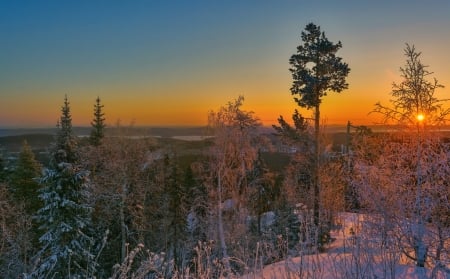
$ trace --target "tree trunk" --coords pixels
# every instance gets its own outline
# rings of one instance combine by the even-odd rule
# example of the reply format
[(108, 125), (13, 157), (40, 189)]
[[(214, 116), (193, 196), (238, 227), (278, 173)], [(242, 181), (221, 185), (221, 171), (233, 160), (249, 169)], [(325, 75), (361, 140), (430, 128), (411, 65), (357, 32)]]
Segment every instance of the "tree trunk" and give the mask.
[(420, 267), (424, 267), (426, 261), (427, 253), (427, 248), (424, 242), (424, 238), (425, 230), (424, 219), (422, 209), (422, 190), (421, 162), (421, 136), (420, 127), (418, 123), (418, 136), (417, 159), (417, 168), (416, 173), (417, 177), (416, 202), (416, 234), (414, 237), (414, 246), (416, 261), (416, 266)]
[(227, 279), (230, 274), (230, 270), (231, 270), (229, 262), (229, 258), (227, 252), (227, 248), (225, 240), (223, 224), (222, 211), (222, 197), (221, 193), (222, 189), (221, 184), (221, 175), (219, 170), (218, 179), (218, 224), (219, 236), (220, 240), (223, 259), (225, 267), (226, 275)]
[(121, 238), (121, 262), (123, 262), (126, 256), (126, 229), (125, 218), (125, 214), (124, 210), (125, 210), (126, 190), (126, 184), (124, 183), (123, 182), (121, 191), (120, 210), (119, 214), (120, 216)]
[[(320, 107), (318, 102), (315, 108), (315, 128), (314, 151), (314, 186), (313, 184), (314, 197), (313, 206), (314, 224), (318, 230), (320, 223), (320, 190), (319, 188), (320, 184), (319, 180), (320, 154), (319, 146), (320, 146), (319, 140), (320, 134)], [(321, 235), (320, 230), (319, 231), (319, 236)]]

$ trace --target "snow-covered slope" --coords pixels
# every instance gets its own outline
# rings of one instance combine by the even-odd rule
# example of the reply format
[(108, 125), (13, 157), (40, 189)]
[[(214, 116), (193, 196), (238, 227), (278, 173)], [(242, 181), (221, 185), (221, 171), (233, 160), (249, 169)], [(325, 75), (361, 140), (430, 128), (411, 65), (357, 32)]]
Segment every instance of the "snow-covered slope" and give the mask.
[(352, 213), (341, 213), (338, 217), (341, 227), (331, 232), (331, 236), (335, 239), (328, 248), (326, 253), (318, 253), (307, 255), (303, 255), (292, 258), (266, 266), (261, 270), (255, 271), (242, 277), (242, 279), (259, 278), (271, 279), (274, 278), (306, 278), (319, 279), (340, 278), (344, 279), (383, 278), (426, 278), (449, 279), (450, 275), (440, 270), (433, 271), (429, 269), (416, 267), (413, 265), (404, 265), (398, 264), (400, 255), (388, 247), (381, 249), (375, 249), (366, 239), (362, 239), (360, 233), (366, 218), (364, 215)]

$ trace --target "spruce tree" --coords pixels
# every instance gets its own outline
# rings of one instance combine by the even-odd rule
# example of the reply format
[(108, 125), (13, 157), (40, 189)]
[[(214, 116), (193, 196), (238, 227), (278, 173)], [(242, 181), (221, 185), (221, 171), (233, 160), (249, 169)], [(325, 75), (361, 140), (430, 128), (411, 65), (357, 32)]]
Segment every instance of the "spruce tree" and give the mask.
[(186, 217), (185, 192), (179, 181), (179, 170), (174, 160), (167, 155), (164, 156), (165, 180), (165, 191), (167, 194), (167, 205), (168, 211), (166, 217), (168, 220), (169, 224), (167, 232), (168, 241), (169, 241), (168, 245), (173, 255), (175, 266), (181, 267), (182, 261), (182, 247), (185, 239), (186, 231)]
[(91, 121), (92, 130), (90, 136), (90, 141), (92, 145), (96, 146), (100, 145), (102, 138), (103, 140), (104, 134), (104, 129), (106, 128), (104, 114), (102, 110), (104, 106), (104, 105), (101, 104), (101, 101), (99, 97), (97, 97), (96, 102), (94, 106), (94, 118), (92, 122)]
[(187, 225), (189, 229), (192, 240), (195, 246), (199, 240), (203, 242), (207, 241), (207, 233), (206, 224), (208, 212), (208, 191), (204, 184), (196, 178), (191, 166), (188, 166), (184, 172), (183, 185), (184, 190), (186, 195), (185, 202), (186, 208), (189, 215)]
[(249, 179), (251, 187), (251, 194), (248, 198), (249, 200), (248, 202), (253, 212), (257, 217), (257, 232), (260, 236), (262, 232), (261, 223), (261, 218), (264, 213), (272, 210), (274, 204), (278, 198), (274, 190), (274, 177), (270, 172), (262, 157), (261, 151), (259, 149), (256, 159), (254, 163), (253, 168), (249, 173)]
[(41, 165), (36, 161), (35, 156), (31, 148), (25, 139), (15, 168), (11, 175), (11, 179), (10, 184), (13, 197), (16, 202), (24, 203), (26, 213), (30, 215), (34, 214), (42, 205), (42, 203), (38, 197), (39, 182), (35, 179), (41, 175)]
[(39, 182), (43, 185), (39, 196), (44, 204), (35, 217), (41, 225), (40, 229), (44, 232), (39, 241), (43, 247), (37, 256), (38, 260), (36, 269), (32, 274), (32, 278), (87, 278), (92, 276), (94, 268), (93, 263), (93, 256), (90, 251), (92, 240), (86, 232), (91, 226), (90, 209), (85, 202), (86, 200), (88, 179), (87, 172), (80, 168), (78, 162), (77, 141), (72, 129), (72, 122), (69, 103), (66, 95), (62, 109), (62, 114), (59, 121), (58, 132), (51, 153), (50, 168), (46, 169)]

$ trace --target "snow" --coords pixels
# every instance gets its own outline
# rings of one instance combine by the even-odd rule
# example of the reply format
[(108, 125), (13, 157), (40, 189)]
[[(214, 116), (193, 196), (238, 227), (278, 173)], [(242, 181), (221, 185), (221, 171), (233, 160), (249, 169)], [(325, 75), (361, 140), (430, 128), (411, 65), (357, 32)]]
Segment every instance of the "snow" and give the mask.
[[(285, 260), (265, 266), (262, 270), (257, 270), (241, 277), (241, 279), (262, 278), (268, 279), (275, 278), (309, 278), (332, 279), (336, 278), (340, 279), (363, 278), (432, 278), (432, 270), (411, 265), (398, 264), (398, 258), (393, 257), (389, 258), (389, 246), (383, 255), (378, 252), (363, 250), (364, 248), (356, 245), (362, 225), (365, 219), (365, 215), (352, 213), (340, 213), (338, 217), (341, 227), (331, 232), (331, 237), (335, 239), (328, 248), (326, 253), (305, 255), (289, 258)], [(450, 275), (446, 274), (442, 271), (438, 271), (433, 278), (440, 279), (449, 279)]]

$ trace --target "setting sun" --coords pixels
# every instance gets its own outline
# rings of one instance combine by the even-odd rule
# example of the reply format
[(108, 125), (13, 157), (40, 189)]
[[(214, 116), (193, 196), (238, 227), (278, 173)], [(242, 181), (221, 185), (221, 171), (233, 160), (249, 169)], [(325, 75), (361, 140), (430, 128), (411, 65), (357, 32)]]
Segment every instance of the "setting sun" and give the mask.
[(417, 119), (420, 123), (421, 122), (424, 120), (425, 116), (421, 113), (417, 115)]

